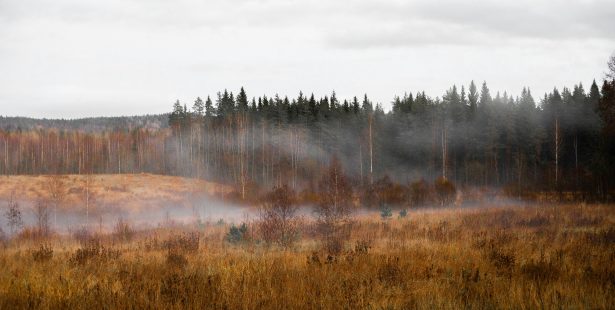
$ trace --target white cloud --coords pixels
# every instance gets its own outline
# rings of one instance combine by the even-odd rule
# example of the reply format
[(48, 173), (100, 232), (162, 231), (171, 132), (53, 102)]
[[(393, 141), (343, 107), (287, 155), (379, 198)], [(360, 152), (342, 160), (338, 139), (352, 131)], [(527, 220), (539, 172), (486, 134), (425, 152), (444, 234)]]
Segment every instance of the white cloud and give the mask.
[(471, 79), (488, 81), (491, 89), (519, 92), (523, 86), (531, 86), (536, 96), (552, 88), (601, 77), (607, 58), (615, 47), (615, 5), (606, 0), (566, 2), (562, 0), (498, 2), (483, 0), (469, 4), (458, 1), (435, 2), (431, 1), (355, 0), (348, 1), (302, 0), (167, 1), (159, 0), (100, 1), (82, 0), (0, 0), (0, 89), (0, 114), (57, 117), (158, 113), (165, 112), (176, 98), (186, 102), (226, 88), (235, 89), (245, 85), (250, 95), (272, 94), (295, 95), (300, 91), (325, 95), (335, 89), (339, 95), (348, 97), (366, 92), (376, 100), (387, 104), (394, 95), (409, 91), (425, 90), (436, 97), (452, 84), (468, 83)]

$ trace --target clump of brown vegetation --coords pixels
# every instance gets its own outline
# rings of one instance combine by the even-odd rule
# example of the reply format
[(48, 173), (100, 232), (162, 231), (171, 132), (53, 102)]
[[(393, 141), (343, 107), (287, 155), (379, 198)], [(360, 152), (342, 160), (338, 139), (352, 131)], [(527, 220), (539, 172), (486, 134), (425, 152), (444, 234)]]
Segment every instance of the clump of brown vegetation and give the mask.
[(132, 240), (136, 232), (135, 231), (131, 224), (127, 221), (120, 217), (117, 221), (114, 226), (113, 236), (114, 240), (121, 242), (128, 242)]
[(286, 185), (275, 188), (265, 196), (263, 205), (260, 210), (259, 218), (260, 220), (259, 225), (260, 233), (264, 241), (271, 244), (274, 243), (285, 248), (290, 248), (299, 237), (299, 227), (300, 220), (297, 215), (298, 207), (296, 203), (295, 193)]
[(351, 215), (354, 209), (352, 188), (347, 178), (344, 174), (338, 161), (334, 159), (331, 165), (322, 177), (319, 183), (319, 188), (320, 196), (315, 211), (317, 215), (317, 223), (320, 236), (323, 247), (331, 256), (339, 255), (344, 249), (345, 243), (349, 239), (352, 223), (352, 219)]
[[(377, 211), (367, 215), (354, 215), (341, 238), (339, 246), (332, 251), (329, 238), (337, 237), (336, 232), (327, 235), (321, 230), (325, 217), (301, 225), (302, 233), (290, 250), (280, 247), (263, 246), (262, 236), (256, 232), (254, 242), (232, 244), (224, 240), (231, 224), (207, 225), (194, 232), (192, 226), (163, 227), (141, 231), (121, 244), (121, 251), (113, 248), (113, 234), (89, 237), (88, 241), (79, 241), (68, 236), (54, 235), (44, 244), (35, 244), (35, 250), (23, 252), (22, 247), (32, 241), (13, 239), (0, 253), (0, 308), (56, 308), (89, 309), (98, 307), (171, 309), (190, 308), (351, 308), (424, 309), (493, 308), (611, 308), (615, 301), (615, 265), (613, 261), (615, 242), (615, 218), (611, 205), (543, 205), (466, 209), (410, 210), (407, 219), (392, 218), (384, 225)], [(333, 190), (327, 199), (336, 199)]]
[(83, 265), (87, 263), (92, 261), (105, 262), (111, 260), (117, 260), (121, 256), (121, 252), (112, 248), (104, 246), (99, 240), (91, 240), (88, 244), (77, 249), (69, 258), (69, 262), (74, 265)]
[(450, 205), (454, 201), (456, 189), (455, 185), (445, 177), (441, 177), (436, 179), (434, 183), (435, 192), (437, 196), (437, 198), (441, 205)]
[(37, 262), (45, 262), (51, 260), (53, 257), (53, 248), (48, 244), (41, 244), (38, 249), (33, 250), (32, 253), (33, 260)]

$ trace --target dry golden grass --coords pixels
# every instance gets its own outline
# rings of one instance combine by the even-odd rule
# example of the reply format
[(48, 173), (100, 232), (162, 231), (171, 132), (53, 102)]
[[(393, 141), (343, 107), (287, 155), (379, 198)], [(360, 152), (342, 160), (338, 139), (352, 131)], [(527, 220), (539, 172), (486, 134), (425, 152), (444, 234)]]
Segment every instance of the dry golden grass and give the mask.
[[(100, 206), (113, 206), (125, 208), (131, 211), (137, 211), (143, 207), (152, 208), (157, 206), (180, 205), (189, 197), (202, 195), (215, 196), (223, 196), (231, 192), (231, 187), (203, 180), (169, 176), (146, 174), (125, 174), (105, 175), (97, 174), (92, 175), (90, 189), (92, 199)], [(0, 176), (0, 201), (7, 200), (13, 192), (19, 200), (31, 202), (36, 200), (40, 197), (46, 198), (50, 195), (48, 187), (52, 176), (21, 176)], [(84, 190), (86, 175), (66, 175), (61, 177), (65, 184), (67, 195), (62, 207), (69, 209), (76, 206), (81, 207), (84, 202)]]
[[(394, 218), (383, 224), (377, 215), (357, 217), (344, 253), (334, 257), (320, 251), (320, 246), (306, 225), (301, 239), (292, 250), (272, 248), (258, 242), (258, 234), (251, 232), (252, 239), (236, 246), (223, 241), (229, 225), (206, 224), (197, 229), (188, 227), (172, 229), (162, 228), (140, 233), (130, 242), (115, 243), (106, 235), (96, 244), (81, 245), (66, 237), (43, 241), (24, 241), (7, 245), (0, 253), (0, 308), (57, 308), (70, 309), (125, 308), (188, 309), (195, 308), (260, 309), (319, 308), (372, 309), (443, 308), (503, 308), (507, 309), (568, 308), (609, 309), (615, 305), (615, 217), (613, 206), (601, 205), (542, 206), (424, 211), (411, 211), (406, 218)], [(198, 239), (190, 239), (189, 232), (196, 232)], [(54, 250), (51, 258), (48, 254), (50, 246)]]

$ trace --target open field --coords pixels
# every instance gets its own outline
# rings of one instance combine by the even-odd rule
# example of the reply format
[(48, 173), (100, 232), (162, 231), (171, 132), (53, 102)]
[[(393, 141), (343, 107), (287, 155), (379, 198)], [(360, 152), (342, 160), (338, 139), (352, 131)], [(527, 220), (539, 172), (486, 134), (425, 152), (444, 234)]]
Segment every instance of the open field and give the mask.
[[(0, 206), (4, 215), (0, 218), (0, 230), (9, 231), (4, 211), (11, 196), (20, 204), (24, 225), (31, 228), (37, 220), (35, 208), (41, 200), (47, 207), (51, 227), (55, 232), (63, 233), (80, 228), (88, 222), (91, 229), (95, 223), (97, 231), (109, 231), (116, 220), (122, 218), (129, 221), (138, 228), (146, 226), (155, 226), (171, 217), (173, 221), (191, 220), (197, 214), (205, 219), (239, 217), (245, 208), (234, 206), (224, 201), (233, 188), (229, 186), (198, 179), (148, 174), (124, 174), (118, 175), (4, 176), (0, 177)], [(55, 192), (61, 192), (60, 199), (56, 202), (53, 197)], [(61, 184), (60, 189), (54, 188), (55, 180)]]
[(0, 251), (0, 308), (67, 308), (71, 309), (114, 308), (226, 308), (230, 309), (293, 308), (399, 309), (404, 308), (504, 308), (508, 309), (565, 308), (608, 309), (615, 305), (615, 214), (613, 205), (578, 205), (515, 206), (491, 208), (412, 210), (402, 219), (396, 215), (384, 222), (376, 213), (356, 216), (341, 254), (331, 255), (323, 250), (309, 219), (302, 221), (300, 239), (288, 250), (261, 242), (256, 223), (250, 221), (243, 239), (233, 243), (226, 241), (229, 224), (208, 222), (191, 225), (157, 228), (124, 236), (120, 233), (91, 236), (89, 241), (77, 235), (39, 239), (10, 240)]
[[(120, 207), (124, 209), (136, 211), (145, 207), (149, 209), (171, 205), (180, 205), (192, 197), (210, 196), (219, 197), (231, 192), (231, 187), (198, 179), (148, 174), (98, 174), (89, 176), (89, 194), (93, 205), (98, 205), (102, 207)], [(49, 187), (52, 179), (50, 175), (32, 176), (18, 175), (20, 176), (0, 176), (0, 201), (7, 200), (13, 192), (16, 198), (30, 204), (40, 198), (49, 198), (50, 194)], [(85, 203), (85, 191), (87, 175), (66, 175), (60, 176), (65, 188), (65, 196), (62, 205), (65, 209), (72, 209), (81, 208)]]

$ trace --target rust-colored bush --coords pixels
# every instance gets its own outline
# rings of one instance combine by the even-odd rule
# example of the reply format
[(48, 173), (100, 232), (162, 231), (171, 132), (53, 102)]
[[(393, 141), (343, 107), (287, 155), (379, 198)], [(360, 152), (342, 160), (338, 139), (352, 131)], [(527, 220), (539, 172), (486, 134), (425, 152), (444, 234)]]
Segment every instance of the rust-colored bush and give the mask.
[(443, 177), (441, 177), (435, 180), (434, 185), (435, 191), (438, 198), (439, 203), (443, 206), (449, 205), (454, 202), (456, 190), (455, 185), (447, 179)]
[(190, 232), (172, 236), (163, 243), (164, 248), (170, 251), (189, 253), (195, 253), (199, 250), (200, 237), (197, 232)]
[(51, 260), (53, 256), (53, 248), (48, 244), (41, 244), (38, 249), (33, 250), (32, 253), (33, 260), (37, 262), (45, 262)]
[(83, 246), (75, 251), (69, 260), (72, 264), (77, 265), (83, 265), (89, 262), (95, 261), (100, 262), (106, 262), (112, 260), (117, 260), (121, 256), (121, 252), (117, 250), (103, 246), (100, 241), (96, 240), (91, 240), (87, 245)]
[(259, 211), (259, 228), (260, 234), (264, 241), (268, 243), (275, 243), (285, 248), (290, 248), (298, 240), (299, 234), (299, 219), (297, 215), (298, 208), (296, 201), (295, 192), (286, 185), (275, 188), (267, 194)]
[(411, 183), (409, 186), (410, 198), (410, 205), (413, 207), (419, 207), (423, 206), (430, 200), (431, 192), (428, 183), (423, 179)]
[(364, 192), (362, 199), (364, 205), (371, 207), (378, 207), (384, 204), (397, 206), (406, 204), (408, 199), (408, 189), (404, 186), (400, 184), (392, 182), (388, 176), (385, 176), (371, 184), (373, 185), (368, 186)]

